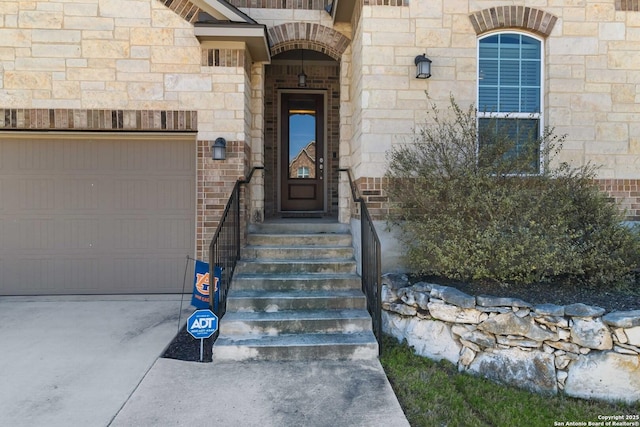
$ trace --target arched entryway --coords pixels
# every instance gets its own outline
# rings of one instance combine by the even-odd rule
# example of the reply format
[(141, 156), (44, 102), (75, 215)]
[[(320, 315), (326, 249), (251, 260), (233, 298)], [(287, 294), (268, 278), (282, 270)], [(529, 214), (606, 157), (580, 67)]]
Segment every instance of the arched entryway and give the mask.
[[(282, 51), (272, 57), (271, 64), (265, 67), (264, 96), (264, 159), (265, 218), (293, 216), (337, 216), (338, 210), (339, 149), (340, 129), (340, 62), (319, 50), (316, 43), (302, 41), (291, 45), (291, 49)], [(299, 81), (304, 72), (304, 82)]]

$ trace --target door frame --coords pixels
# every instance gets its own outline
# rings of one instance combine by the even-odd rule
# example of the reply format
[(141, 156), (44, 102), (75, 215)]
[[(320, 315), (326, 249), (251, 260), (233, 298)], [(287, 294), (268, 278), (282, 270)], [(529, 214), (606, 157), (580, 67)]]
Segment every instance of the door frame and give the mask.
[[(327, 96), (328, 96), (327, 90), (287, 89), (279, 89), (277, 92), (277, 129), (276, 134), (277, 156), (277, 213), (293, 213), (297, 212), (304, 213), (326, 213), (328, 205), (328, 186), (330, 170), (326, 166), (326, 162), (328, 150), (328, 116), (327, 112), (328, 104)], [(281, 160), (282, 156), (282, 116), (281, 112), (282, 104), (282, 98), (284, 94), (317, 94), (322, 95), (323, 121), (323, 150), (322, 154), (325, 161), (325, 175), (322, 181), (323, 207), (321, 211), (310, 211), (302, 210), (298, 211), (282, 210), (282, 195), (281, 184), (283, 179), (282, 174), (283, 165)]]

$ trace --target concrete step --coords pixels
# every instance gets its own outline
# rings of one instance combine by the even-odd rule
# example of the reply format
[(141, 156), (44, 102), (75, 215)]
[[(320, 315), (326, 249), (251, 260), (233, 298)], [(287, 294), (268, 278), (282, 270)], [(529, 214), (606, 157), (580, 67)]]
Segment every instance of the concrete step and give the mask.
[(267, 311), (327, 309), (331, 310), (340, 309), (366, 309), (366, 298), (359, 289), (337, 290), (319, 290), (315, 291), (305, 290), (275, 291), (253, 290), (238, 290), (232, 286), (227, 298), (227, 311)]
[(352, 238), (351, 234), (343, 233), (303, 233), (293, 234), (253, 233), (248, 235), (248, 245), (255, 246), (265, 245), (266, 246), (293, 246), (297, 245), (304, 246), (316, 245), (325, 246), (352, 246)]
[(317, 290), (333, 290), (337, 291), (350, 290), (361, 290), (361, 279), (356, 273), (342, 273), (338, 274), (326, 273), (321, 274), (297, 273), (266, 274), (238, 272), (234, 275), (231, 289), (240, 291), (245, 290), (279, 291), (300, 290), (312, 291)]
[(309, 260), (289, 260), (275, 259), (245, 260), (239, 261), (237, 265), (238, 273), (280, 274), (313, 273), (356, 273), (356, 264), (354, 260), (341, 259), (331, 258), (333, 259)]
[(288, 220), (268, 221), (258, 224), (250, 224), (248, 229), (250, 234), (306, 234), (310, 233), (315, 234), (350, 234), (350, 225), (327, 220), (307, 219), (290, 219)]
[(369, 360), (378, 358), (378, 345), (372, 331), (353, 333), (305, 334), (289, 334), (273, 336), (263, 336), (257, 337), (245, 336), (235, 337), (221, 334), (213, 347), (213, 361), (272, 360), (313, 360), (324, 359)]
[(245, 260), (263, 260), (267, 259), (276, 260), (301, 260), (340, 259), (342, 258), (349, 259), (353, 258), (353, 247), (317, 246), (247, 246), (242, 249), (241, 258)]
[(228, 297), (226, 314), (220, 321), (220, 334), (214, 346), (213, 360), (299, 360), (322, 359), (375, 359), (378, 355), (378, 345), (372, 332), (371, 318), (366, 310), (366, 299), (361, 290), (361, 279), (357, 274), (349, 225), (326, 220), (293, 219), (267, 222), (250, 226), (247, 245), (242, 250), (242, 258), (237, 265)]
[(305, 333), (351, 333), (371, 330), (371, 318), (366, 310), (328, 310), (309, 310), (262, 312), (227, 312), (220, 324), (220, 333), (229, 336), (249, 335), (254, 336), (275, 335)]

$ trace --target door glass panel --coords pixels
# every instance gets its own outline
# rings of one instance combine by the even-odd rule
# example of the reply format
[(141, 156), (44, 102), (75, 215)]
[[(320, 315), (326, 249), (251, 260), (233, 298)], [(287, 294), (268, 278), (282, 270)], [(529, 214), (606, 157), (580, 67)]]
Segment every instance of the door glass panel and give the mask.
[(289, 151), (288, 155), (289, 161), (289, 178), (312, 179), (316, 179), (316, 110), (315, 103), (312, 98), (311, 100), (291, 100), (289, 104)]

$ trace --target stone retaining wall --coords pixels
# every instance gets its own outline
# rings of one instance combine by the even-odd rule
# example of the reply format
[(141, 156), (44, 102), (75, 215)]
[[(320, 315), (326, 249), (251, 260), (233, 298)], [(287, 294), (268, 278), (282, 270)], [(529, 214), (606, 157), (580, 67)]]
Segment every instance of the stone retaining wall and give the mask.
[(579, 303), (563, 306), (549, 304), (533, 305), (519, 299), (488, 296), (470, 296), (454, 288), (422, 282), (411, 285), (405, 276), (389, 274), (383, 278), (383, 331), (400, 340), (406, 339), (418, 354), (436, 360), (446, 359), (458, 366), (459, 371), (483, 376), (499, 383), (513, 385), (543, 394), (557, 394), (560, 390), (569, 396), (599, 400), (635, 402), (640, 400), (640, 310), (606, 313), (604, 309)]

